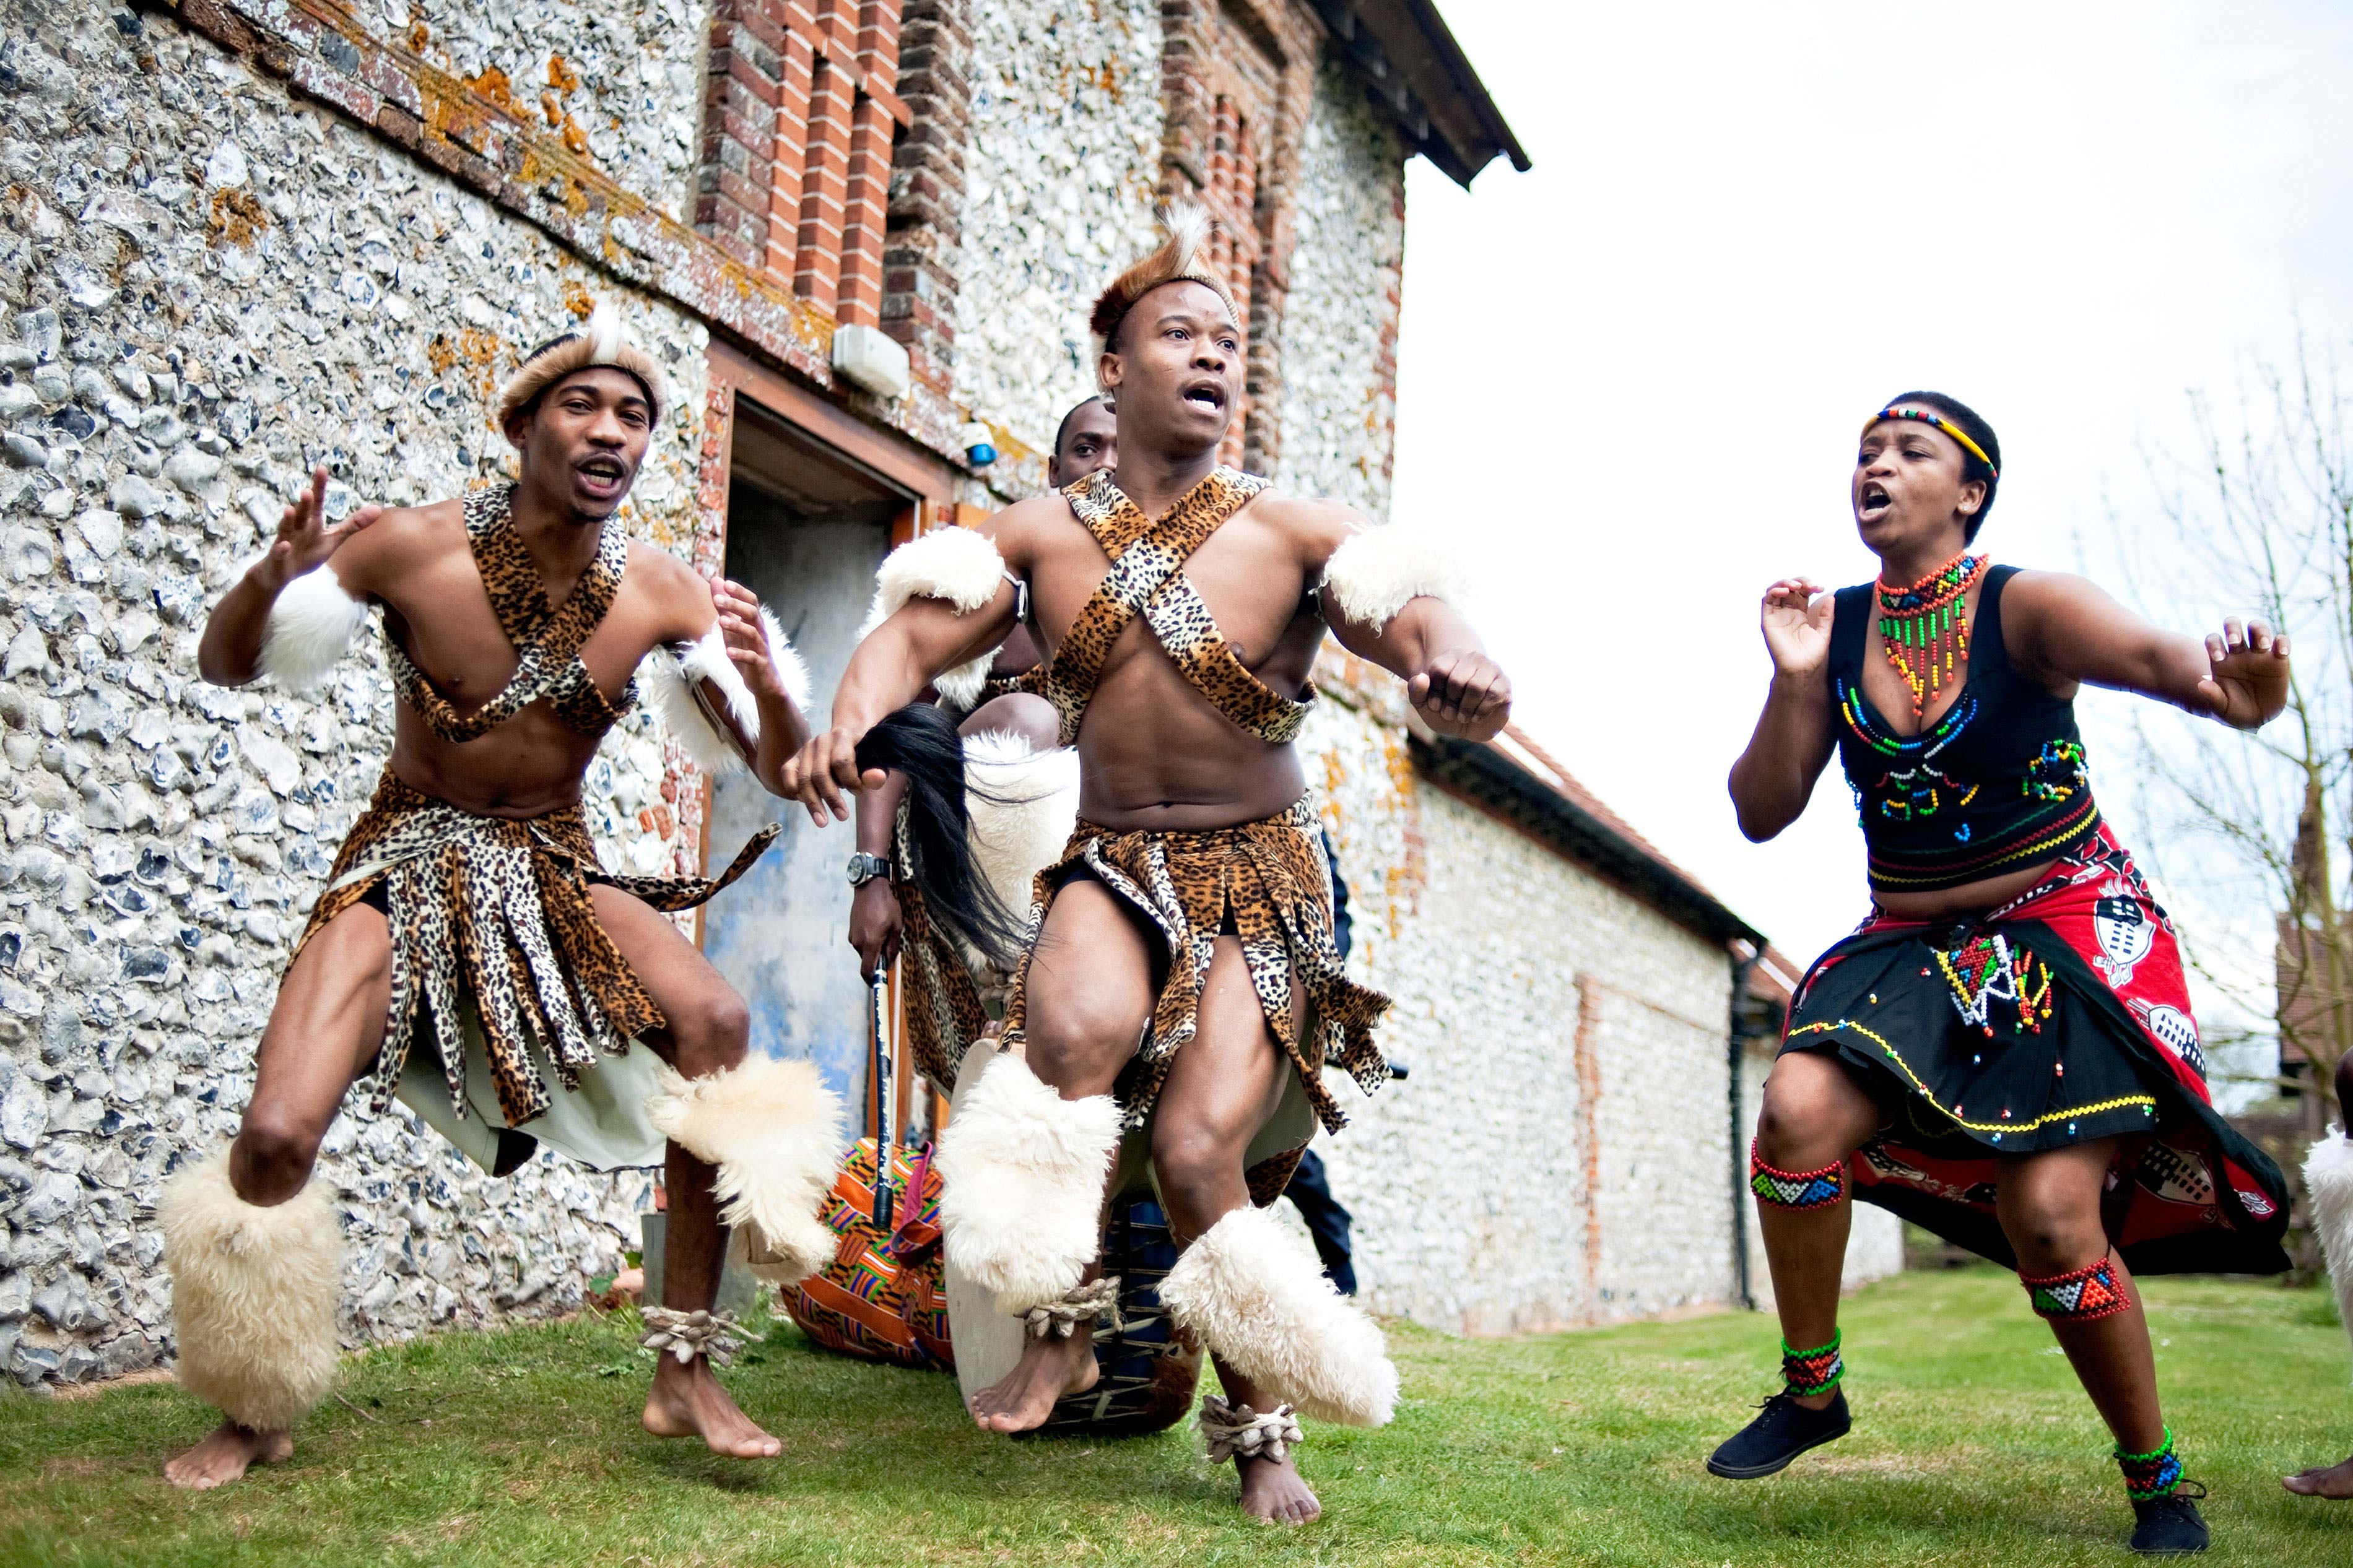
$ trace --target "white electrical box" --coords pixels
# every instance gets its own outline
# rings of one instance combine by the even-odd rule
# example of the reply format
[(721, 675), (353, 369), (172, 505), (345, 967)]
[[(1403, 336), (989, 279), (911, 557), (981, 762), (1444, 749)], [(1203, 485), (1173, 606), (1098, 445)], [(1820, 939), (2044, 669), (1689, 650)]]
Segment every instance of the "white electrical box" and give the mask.
[(832, 366), (836, 373), (859, 387), (880, 397), (894, 399), (905, 396), (911, 386), (910, 361), (906, 349), (879, 328), (860, 325), (838, 326), (832, 341)]

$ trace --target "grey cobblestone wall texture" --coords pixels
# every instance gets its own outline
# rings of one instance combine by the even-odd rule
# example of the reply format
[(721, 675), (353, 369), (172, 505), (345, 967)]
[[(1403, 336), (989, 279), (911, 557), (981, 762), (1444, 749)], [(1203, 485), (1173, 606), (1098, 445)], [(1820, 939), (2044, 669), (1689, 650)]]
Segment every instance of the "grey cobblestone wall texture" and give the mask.
[(958, 277), (954, 395), (982, 419), (999, 423), (1041, 452), (1048, 450), (1063, 412), (1098, 389), (1086, 316), (1094, 296), (1125, 265), (1157, 241), (1154, 217), (1163, 131), (1160, 15), (1157, 0), (1035, 0), (1029, 4), (982, 4), (975, 6), (971, 126)]

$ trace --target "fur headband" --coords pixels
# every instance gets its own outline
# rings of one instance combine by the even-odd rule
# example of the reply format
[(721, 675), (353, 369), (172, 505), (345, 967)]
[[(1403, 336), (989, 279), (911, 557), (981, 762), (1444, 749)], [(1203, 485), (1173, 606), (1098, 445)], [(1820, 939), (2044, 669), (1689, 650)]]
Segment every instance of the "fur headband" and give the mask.
[(556, 337), (528, 354), (501, 391), (496, 418), (501, 430), (554, 384), (585, 369), (607, 366), (623, 371), (641, 383), (651, 407), (651, 421), (658, 426), (669, 401), (669, 389), (661, 368), (645, 350), (626, 337), (617, 310), (609, 299), (598, 300), (584, 329)]
[(1225, 279), (1219, 276), (1208, 251), (1214, 222), (1203, 208), (1188, 201), (1172, 205), (1163, 215), (1168, 236), (1159, 247), (1119, 275), (1094, 301), (1088, 322), (1099, 357), (1105, 351), (1125, 315), (1148, 291), (1169, 283), (1190, 280), (1210, 289), (1219, 298), (1238, 328), (1240, 315)]

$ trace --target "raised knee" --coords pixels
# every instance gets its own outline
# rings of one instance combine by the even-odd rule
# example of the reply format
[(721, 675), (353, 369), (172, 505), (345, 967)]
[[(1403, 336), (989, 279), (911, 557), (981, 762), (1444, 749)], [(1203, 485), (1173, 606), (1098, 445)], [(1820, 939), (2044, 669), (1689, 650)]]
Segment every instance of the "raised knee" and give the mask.
[(1847, 1151), (1831, 1146), (1838, 1141), (1829, 1134), (1833, 1108), (1817, 1087), (1792, 1084), (1780, 1078), (1767, 1079), (1760, 1105), (1756, 1133), (1757, 1153), (1767, 1163), (1782, 1169), (1811, 1168), (1842, 1156)]
[(1133, 1025), (1108, 1010), (1067, 1003), (1031, 1015), (1025, 1031), (1025, 1057), (1030, 1070), (1046, 1082), (1062, 1088), (1085, 1083), (1097, 1075), (1103, 1063), (1124, 1055), (1134, 1040), (1122, 1037), (1124, 1030), (1132, 1032)]
[(1240, 1176), (1241, 1151), (1212, 1129), (1197, 1124), (1173, 1124), (1164, 1120), (1153, 1129), (1152, 1157), (1161, 1185), (1177, 1194), (1208, 1192)]
[(717, 986), (685, 1007), (671, 1010), (669, 1028), (677, 1055), (676, 1068), (687, 1077), (699, 1077), (733, 1068), (744, 1060), (748, 1048), (751, 1018), (747, 1003), (730, 987)]
[(238, 1135), (231, 1172), (232, 1186), (246, 1202), (267, 1205), (286, 1201), (308, 1181), (325, 1130), (269, 1106), (249, 1107)]
[(2081, 1268), (2106, 1255), (2107, 1242), (2096, 1213), (2082, 1213), (2063, 1203), (2033, 1200), (2011, 1204), (2002, 1226), (2025, 1274), (2045, 1276)]

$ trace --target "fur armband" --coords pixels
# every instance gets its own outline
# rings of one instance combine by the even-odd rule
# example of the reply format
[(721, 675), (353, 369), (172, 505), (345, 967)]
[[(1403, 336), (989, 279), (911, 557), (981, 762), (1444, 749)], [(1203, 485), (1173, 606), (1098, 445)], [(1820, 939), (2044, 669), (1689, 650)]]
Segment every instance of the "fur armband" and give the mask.
[(2339, 1315), (2349, 1333), (2353, 1333), (2353, 1143), (2341, 1130), (2332, 1129), (2327, 1138), (2312, 1146), (2303, 1165), (2313, 1225), (2339, 1306)]
[[(1005, 563), (991, 541), (971, 529), (950, 527), (930, 531), (892, 551), (878, 572), (876, 591), (870, 613), (859, 634), (861, 641), (913, 597), (935, 598), (949, 604), (958, 615), (968, 615), (990, 603), (1008, 576)], [(976, 704), (994, 655), (994, 651), (939, 674), (933, 684), (949, 702), (966, 711)]]
[[(654, 650), (645, 672), (650, 705), (692, 762), (708, 773), (720, 773), (748, 765), (750, 752), (758, 742), (762, 728), (756, 702), (728, 654), (722, 631), (715, 626), (694, 644)], [(782, 687), (797, 707), (805, 711), (811, 694), (807, 666), (765, 605), (760, 613), (771, 654)], [(724, 705), (725, 719), (712, 698), (713, 689)]]
[[(288, 581), (272, 604), (265, 623), (258, 670), (284, 689), (301, 694), (317, 687), (343, 656), (367, 620), (367, 604), (345, 592), (329, 563)], [(237, 567), (238, 577), (264, 558), (258, 554)]]
[(1432, 596), (1459, 605), (1462, 598), (1462, 583), (1452, 553), (1440, 541), (1425, 532), (1395, 524), (1361, 530), (1345, 540), (1328, 560), (1324, 584), (1326, 619), (1365, 624), (1377, 634), (1416, 596)]

